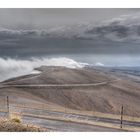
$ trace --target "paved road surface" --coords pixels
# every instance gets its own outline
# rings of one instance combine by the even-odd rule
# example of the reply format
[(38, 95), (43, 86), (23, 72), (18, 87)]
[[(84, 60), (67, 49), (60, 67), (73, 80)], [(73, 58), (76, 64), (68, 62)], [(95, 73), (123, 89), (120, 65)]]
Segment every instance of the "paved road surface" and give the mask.
[[(84, 124), (69, 122), (61, 121), (57, 120), (41, 119), (43, 118), (28, 117), (23, 115), (22, 120), (24, 123), (28, 124), (32, 124), (37, 125), (41, 127), (47, 128), (52, 131), (71, 132), (76, 132), (74, 131), (79, 132), (77, 131), (82, 132), (82, 131), (85, 132), (102, 132), (100, 131), (106, 132), (110, 131), (111, 132), (120, 131), (120, 130), (109, 128), (97, 126), (92, 125)], [(2, 117), (6, 117), (7, 115), (7, 113), (0, 113), (1, 118)]]
[(51, 129), (55, 131), (67, 131), (71, 132), (78, 131), (82, 132), (82, 131), (86, 132), (87, 131), (108, 131), (106, 132), (111, 131), (121, 131), (119, 130), (118, 130), (110, 128), (103, 127), (97, 126), (92, 125), (84, 124), (69, 122), (55, 120), (51, 120), (36, 118), (27, 117), (23, 117), (25, 123), (30, 123), (32, 122), (33, 124), (37, 124), (42, 127), (45, 127)]
[[(29, 108), (24, 108), (20, 107), (12, 106), (10, 107), (11, 111), (20, 110), (23, 114), (22, 113), (23, 118), (22, 118), (25, 123), (32, 123), (38, 125), (42, 127), (46, 127), (56, 131), (121, 131), (116, 129), (99, 126), (93, 125), (94, 124), (90, 125), (85, 123), (85, 124), (73, 122), (69, 122), (58, 120), (44, 118), (47, 116), (52, 117), (58, 118), (57, 117), (61, 118), (72, 119), (77, 119), (84, 122), (88, 121), (93, 122), (100, 122), (116, 124), (120, 124), (120, 120), (116, 119), (102, 118), (103, 117), (89, 116), (76, 114), (59, 112), (56, 111), (44, 110)], [(140, 127), (140, 122), (137, 122), (123, 121), (123, 125)], [(4, 113), (0, 113), (0, 116), (5, 116)], [(40, 114), (41, 117), (39, 117)], [(35, 114), (36, 116), (34, 116)], [(37, 115), (38, 117), (36, 117)], [(43, 116), (45, 117), (42, 117)]]
[[(31, 114), (35, 115), (48, 116), (57, 117), (71, 119), (77, 119), (82, 121), (101, 122), (107, 123), (118, 124), (120, 125), (120, 120), (118, 119), (105, 118), (101, 117), (91, 116), (76, 114), (74, 114), (66, 112), (67, 113), (55, 111), (45, 110), (38, 109), (28, 108), (23, 108), (21, 109), (20, 107), (21, 112), (24, 112), (26, 114)], [(140, 122), (135, 122), (127, 121), (123, 120), (123, 125), (131, 126), (140, 127)], [(19, 110), (19, 108), (14, 106), (11, 108), (14, 110)]]

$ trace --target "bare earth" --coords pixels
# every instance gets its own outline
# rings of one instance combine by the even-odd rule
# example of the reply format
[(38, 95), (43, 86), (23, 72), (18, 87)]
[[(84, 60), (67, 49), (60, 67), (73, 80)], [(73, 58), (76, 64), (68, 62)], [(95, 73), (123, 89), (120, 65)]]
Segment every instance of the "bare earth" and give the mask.
[[(140, 117), (140, 84), (133, 79), (129, 77), (123, 77), (120, 75), (115, 73), (111, 73), (103, 70), (99, 70), (86, 68), (82, 69), (72, 69), (61, 67), (47, 67), (43, 66), (37, 69), (43, 72), (37, 75), (29, 75), (11, 79), (4, 82), (0, 84), (0, 96), (1, 104), (5, 105), (5, 96), (9, 96), (11, 105), (17, 105), (47, 108), (53, 108), (58, 109), (64, 108), (71, 109), (79, 111), (89, 111), (120, 115), (120, 109), (123, 104), (124, 108), (124, 115), (135, 117)], [(97, 126), (97, 130), (99, 129)]]

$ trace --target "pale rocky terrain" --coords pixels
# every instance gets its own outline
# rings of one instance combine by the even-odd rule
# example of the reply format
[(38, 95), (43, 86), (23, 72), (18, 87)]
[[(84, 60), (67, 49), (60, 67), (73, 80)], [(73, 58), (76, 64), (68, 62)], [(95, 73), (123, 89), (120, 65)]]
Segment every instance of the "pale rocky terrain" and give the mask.
[[(49, 67), (43, 66), (37, 69), (42, 72), (37, 75), (33, 75), (23, 76), (5, 81), (3, 84), (14, 85), (34, 85), (34, 87), (8, 87), (0, 89), (0, 96), (10, 96), (11, 104), (14, 103), (19, 104), (34, 105), (45, 104), (49, 107), (57, 108), (58, 107), (64, 107), (76, 110), (95, 111), (104, 113), (115, 114), (120, 114), (120, 109), (123, 104), (124, 108), (124, 114), (131, 116), (140, 117), (140, 88), (139, 84), (130, 78), (124, 78), (111, 73), (100, 70), (92, 69), (88, 68), (78, 69), (71, 69), (63, 67)], [(61, 85), (66, 84), (71, 86), (53, 87), (49, 86), (45, 87), (35, 86), (36, 85)], [(82, 84), (92, 84), (101, 83), (102, 82), (107, 82), (106, 84), (89, 86), (82, 86)], [(74, 84), (79, 84), (79, 86), (72, 86)]]

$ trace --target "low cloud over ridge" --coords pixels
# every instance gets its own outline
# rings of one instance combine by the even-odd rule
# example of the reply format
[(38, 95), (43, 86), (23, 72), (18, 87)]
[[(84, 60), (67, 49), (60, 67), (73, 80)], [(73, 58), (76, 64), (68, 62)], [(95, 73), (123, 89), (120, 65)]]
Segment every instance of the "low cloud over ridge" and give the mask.
[(68, 58), (62, 57), (64, 58), (59, 57), (61, 58), (39, 58), (41, 59), (37, 58), (33, 58), (29, 60), (18, 60), (9, 58), (7, 59), (0, 58), (0, 82), (7, 79), (14, 77), (21, 76), (21, 75), (25, 75), (29, 74), (34, 73), (34, 69), (39, 67), (42, 66), (62, 66), (70, 68), (83, 68), (83, 67), (88, 64), (86, 64), (74, 61), (74, 60)]

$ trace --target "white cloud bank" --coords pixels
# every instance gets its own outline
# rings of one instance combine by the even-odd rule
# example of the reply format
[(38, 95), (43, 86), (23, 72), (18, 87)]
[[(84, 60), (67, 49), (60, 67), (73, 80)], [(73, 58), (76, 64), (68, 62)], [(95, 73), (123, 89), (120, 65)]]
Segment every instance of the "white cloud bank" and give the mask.
[(10, 78), (17, 77), (23, 75), (31, 74), (32, 73), (36, 73), (37, 71), (33, 70), (41, 66), (63, 66), (69, 68), (83, 68), (83, 67), (88, 64), (82, 63), (80, 63), (68, 58), (62, 57), (59, 58), (33, 58), (29, 60), (18, 60), (9, 58), (7, 59), (0, 58), (0, 82)]
[(104, 66), (104, 64), (99, 62), (95, 63), (95, 66)]

